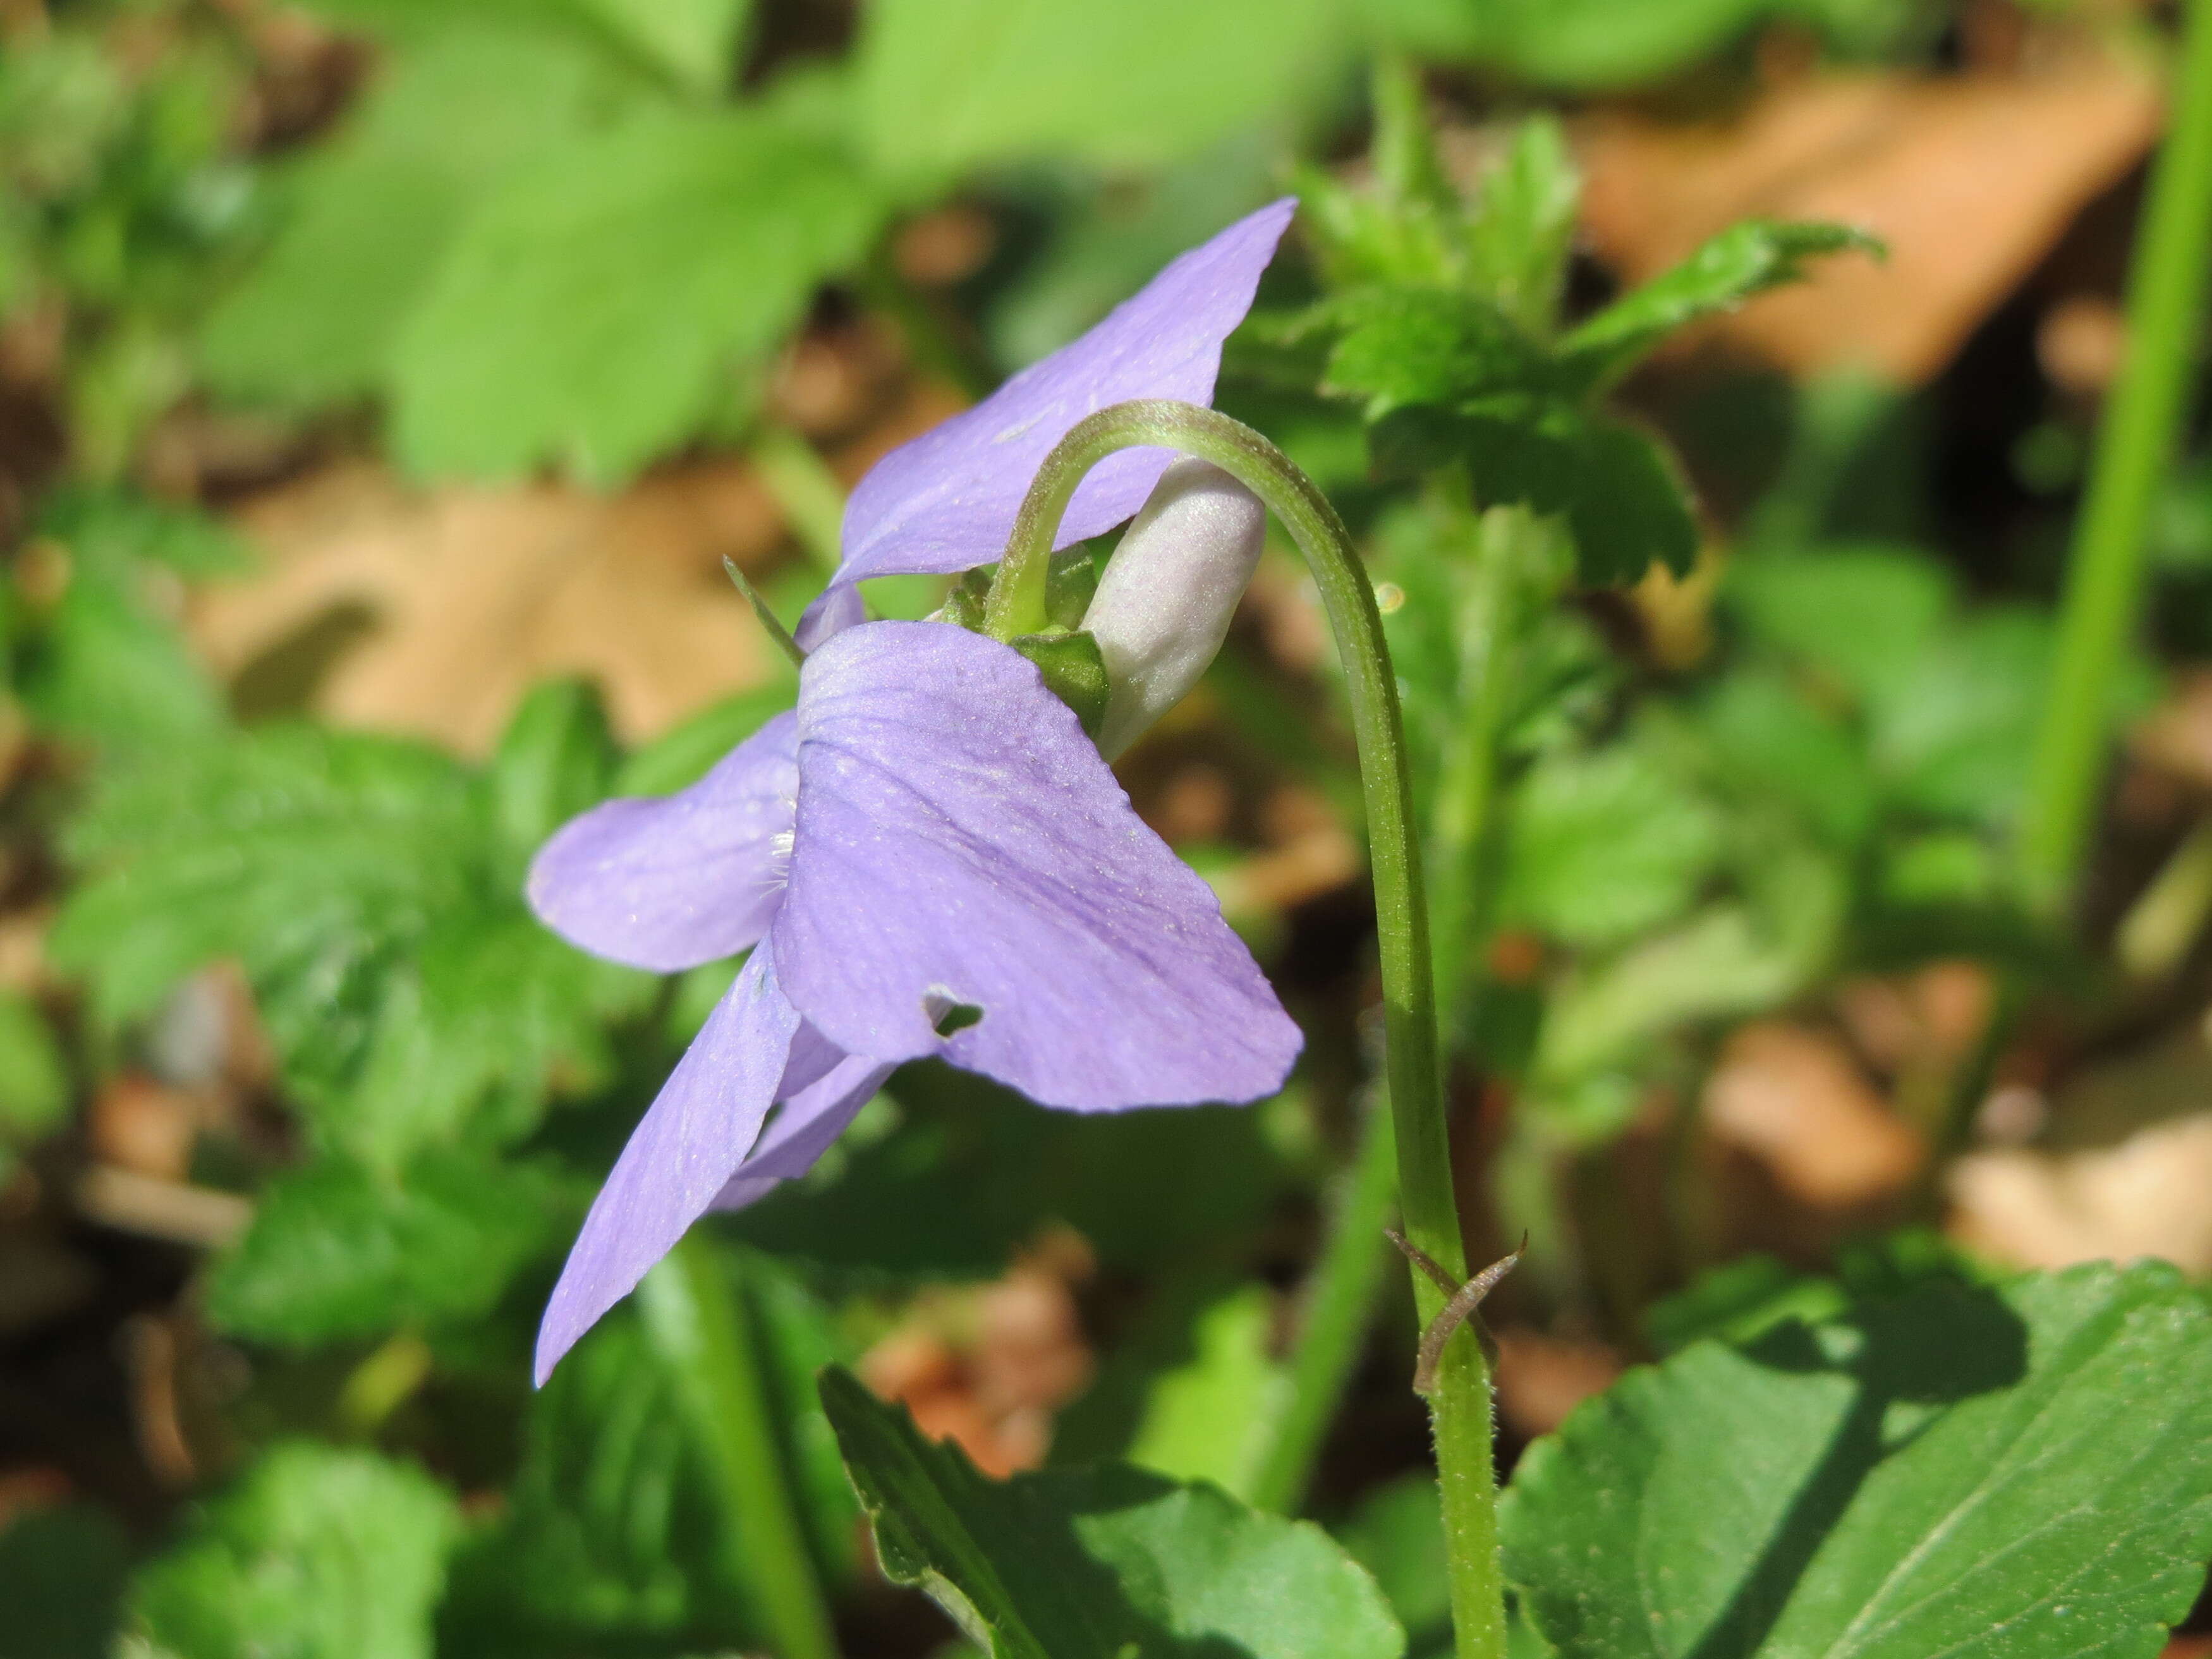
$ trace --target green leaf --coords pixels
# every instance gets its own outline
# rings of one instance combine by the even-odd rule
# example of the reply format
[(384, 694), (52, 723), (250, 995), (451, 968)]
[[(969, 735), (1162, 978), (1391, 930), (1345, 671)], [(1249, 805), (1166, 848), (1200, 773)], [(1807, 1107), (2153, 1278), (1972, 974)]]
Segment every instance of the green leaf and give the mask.
[(0, 1526), (0, 1606), (7, 1611), (0, 1624), (0, 1659), (103, 1659), (109, 1654), (130, 1554), (130, 1540), (116, 1521), (90, 1504), (72, 1504), (52, 1508), (24, 1510)]
[(1248, 1497), (1268, 1450), (1271, 1431), (1285, 1407), (1289, 1379), (1271, 1355), (1276, 1311), (1274, 1297), (1264, 1285), (1246, 1284), (1200, 1309), (1189, 1330), (1191, 1350), (1184, 1362), (1163, 1370), (1151, 1378), (1141, 1416), (1124, 1456), (1131, 1463), (1181, 1481), (1209, 1481), (1238, 1498)]
[(464, 1651), (562, 1652), (577, 1635), (678, 1637), (714, 1620), (717, 1608), (712, 1561), (718, 1535), (714, 1513), (668, 1372), (642, 1338), (634, 1315), (625, 1310), (609, 1316), (568, 1358), (530, 1401), (507, 1516), (456, 1558), (447, 1623)]
[(1329, 355), (1322, 392), (1362, 398), (1370, 421), (1408, 405), (1449, 406), (1495, 394), (1543, 394), (1551, 380), (1548, 360), (1516, 325), (1494, 306), (1475, 296), (1443, 289), (1372, 286), (1323, 302), (1311, 315), (1307, 326), (1329, 329), (1337, 337)]
[(1953, 584), (1942, 564), (1927, 555), (1879, 546), (1842, 545), (1794, 556), (1774, 555), (1742, 559), (1729, 568), (1724, 590), (1727, 602), (1759, 640), (1792, 657), (1823, 668), (1856, 696), (1882, 696), (1904, 683), (1948, 618), (1956, 601)]
[(575, 0), (580, 10), (654, 64), (690, 93), (711, 96), (724, 91), (735, 76), (741, 42), (753, 9), (753, 0)]
[(1469, 283), (1529, 334), (1544, 338), (1554, 325), (1581, 194), (1581, 181), (1558, 118), (1544, 112), (1524, 119), (1515, 131), (1505, 155), (1486, 174), (1475, 200), (1466, 236), (1470, 264)]
[(1867, 234), (1842, 225), (1747, 220), (1717, 234), (1678, 265), (1632, 291), (1571, 331), (1561, 343), (1565, 371), (1583, 384), (1601, 385), (1617, 379), (1669, 335), (1700, 316), (1735, 307), (1760, 291), (1800, 278), (1806, 258), (1850, 250), (1879, 254), (1882, 244)]
[(210, 1285), (209, 1317), (218, 1328), (242, 1336), (295, 1347), (378, 1336), (397, 1328), (459, 1323), (486, 1316), (520, 1270), (551, 1251), (568, 1218), (562, 1185), (540, 1168), (434, 1151), (422, 1155), (395, 1179), (343, 1159), (324, 1159), (277, 1179), (263, 1192), (246, 1233), (216, 1267)]
[(1125, 1467), (1018, 1476), (1006, 1484), (986, 1480), (955, 1445), (934, 1445), (920, 1437), (903, 1408), (883, 1406), (846, 1371), (824, 1372), (822, 1397), (875, 1534), (879, 1563), (889, 1578), (925, 1589), (993, 1659), (1117, 1659), (1131, 1651), (1171, 1659), (1235, 1652), (1252, 1659), (1398, 1659), (1405, 1640), (1376, 1585), (1315, 1526), (1247, 1510), (1212, 1486), (1180, 1485)]
[(37, 1139), (55, 1128), (66, 1115), (70, 1097), (68, 1072), (50, 1025), (36, 1004), (16, 991), (0, 989), (0, 1142), (24, 1143)]
[(1425, 1472), (1403, 1476), (1369, 1492), (1334, 1533), (1347, 1553), (1373, 1575), (1419, 1653), (1432, 1640), (1449, 1632), (1450, 1613), (1449, 1567), (1439, 1492), (1435, 1479)]
[(1219, 0), (1195, 8), (1175, 0), (1121, 0), (1115, 5), (1043, 5), (1034, 0), (878, 0), (868, 9), (858, 52), (862, 134), (879, 172), (926, 190), (975, 167), (1050, 155), (1129, 170), (1182, 159), (1241, 129), (1293, 110), (1326, 87), (1341, 27), (1335, 0)]
[(181, 1545), (138, 1573), (131, 1595), (137, 1636), (163, 1659), (235, 1659), (248, 1654), (284, 1655), (287, 1659), (431, 1659), (431, 1613), (444, 1584), (446, 1553), (459, 1528), (453, 1500), (420, 1469), (369, 1453), (299, 1442), (281, 1445), (264, 1456), (240, 1485), (210, 1505)]
[(489, 190), (554, 143), (601, 126), (648, 100), (646, 85), (579, 31), (521, 16), (517, 8), (503, 16), (448, 15), (393, 47), (389, 66), (336, 141), (308, 155), (285, 182), (289, 210), (272, 244), (209, 318), (200, 341), (204, 366), (216, 387), (234, 396), (301, 406), (380, 391), (386, 385), (392, 343), (461, 222)]
[(1784, 800), (1831, 847), (1847, 851), (1863, 844), (1876, 810), (1875, 779), (1862, 742), (1826, 710), (1816, 706), (1781, 675), (1747, 666), (1729, 674), (1717, 685), (1698, 712), (1700, 730), (1718, 759), (1723, 777), (1733, 793), (1748, 802)]
[(509, 721), (492, 764), (490, 778), (494, 815), (509, 845), (526, 858), (562, 823), (605, 798), (618, 756), (604, 705), (595, 687), (586, 682), (562, 678), (535, 687)]
[(1563, 514), (1574, 535), (1578, 572), (1585, 584), (1598, 585), (1636, 580), (1656, 562), (1685, 573), (1695, 557), (1699, 538), (1685, 483), (1670, 453), (1658, 441), (1632, 424), (1559, 402), (1501, 397), (1452, 411), (1407, 408), (1390, 412), (1370, 428), (1370, 443), (1379, 465), (1394, 472), (1420, 472), (1456, 461), (1467, 468), (1476, 499), (1492, 506), (1524, 503), (1539, 513)]
[(2170, 1268), (2094, 1266), (1989, 1289), (1940, 1284), (1817, 1328), (1790, 1322), (1741, 1350), (1701, 1343), (1657, 1368), (1636, 1370), (1525, 1455), (1501, 1516), (1507, 1571), (1565, 1659), (1684, 1655), (1923, 1659), (1923, 1656), (2154, 1656), (2198, 1593), (2212, 1540), (2212, 1311)]
[(70, 826), (70, 852), (88, 877), (71, 892), (49, 943), (56, 963), (88, 978), (94, 1016), (109, 1027), (145, 1015), (185, 975), (215, 959), (236, 958), (246, 971), (294, 1095), (308, 1109), (321, 1139), (392, 1173), (419, 1147), (476, 1133), (496, 1141), (528, 1133), (556, 1068), (584, 1081), (606, 1066), (600, 1027), (642, 1006), (651, 977), (582, 956), (538, 927), (520, 901), (520, 859), (497, 833), (484, 781), (423, 744), (301, 726), (269, 726), (224, 744), (162, 757), (108, 779)]
[(1826, 963), (1837, 945), (1849, 896), (1843, 870), (1809, 848), (1775, 848), (1759, 872), (1764, 880), (1747, 902), (1729, 899), (1710, 903), (1675, 927), (1636, 944), (1603, 963), (1578, 966), (1553, 988), (1547, 1001), (1534, 1066), (1536, 1079), (1549, 1087), (1563, 1086), (1629, 1060), (1639, 1045), (1694, 1021), (1743, 1014), (1778, 1005), (1798, 994)]
[(514, 475), (550, 458), (595, 483), (619, 482), (696, 430), (718, 403), (732, 371), (754, 367), (799, 317), (818, 283), (858, 261), (882, 218), (877, 197), (838, 149), (755, 113), (641, 117), (605, 134), (556, 145), (483, 203), (459, 231), (396, 345), (396, 447), (416, 472)]
[(1724, 44), (1772, 7), (1771, 0), (1486, 0), (1470, 44), (1475, 58), (1541, 84), (1587, 88), (1620, 87), (1665, 75)]
[(1646, 747), (1624, 741), (1592, 752), (1557, 751), (1539, 760), (1516, 789), (1511, 800), (1500, 908), (1507, 924), (1534, 927), (1571, 944), (1601, 946), (1639, 933), (1685, 911), (1718, 860), (1722, 848), (1721, 823), (1714, 810)]

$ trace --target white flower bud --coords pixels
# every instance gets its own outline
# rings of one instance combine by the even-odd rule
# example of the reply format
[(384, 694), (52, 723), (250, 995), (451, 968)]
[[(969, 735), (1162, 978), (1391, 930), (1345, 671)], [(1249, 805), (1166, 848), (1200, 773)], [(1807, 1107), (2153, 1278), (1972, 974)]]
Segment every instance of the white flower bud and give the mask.
[(1170, 465), (1134, 519), (1108, 564), (1081, 625), (1097, 641), (1111, 690), (1097, 746), (1112, 760), (1192, 688), (1218, 650), (1262, 548), (1266, 513), (1260, 501), (1227, 473), (1205, 461), (1185, 458)]

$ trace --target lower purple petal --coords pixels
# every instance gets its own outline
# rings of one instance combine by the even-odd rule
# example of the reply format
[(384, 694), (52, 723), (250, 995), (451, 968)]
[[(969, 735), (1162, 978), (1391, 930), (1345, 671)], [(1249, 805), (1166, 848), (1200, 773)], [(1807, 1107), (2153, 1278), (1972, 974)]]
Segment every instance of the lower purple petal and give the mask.
[[(811, 1023), (839, 1048), (889, 1063), (932, 1053), (1008, 1084), (1042, 1104), (1080, 1110), (1257, 1099), (1281, 1086), (1302, 1040), (1206, 885), (1141, 821), (1072, 712), (1046, 689), (1035, 666), (1006, 645), (946, 624), (880, 622), (847, 630), (808, 659), (801, 678), (799, 804), (788, 890), (772, 930), (786, 992)], [(981, 1008), (981, 1019), (943, 1037), (939, 1020), (954, 1004)]]
[(654, 971), (676, 972), (733, 955), (760, 939), (781, 897), (781, 839), (791, 828), (796, 783), (794, 717), (786, 713), (776, 715), (734, 749), (697, 783), (670, 797), (611, 799), (570, 821), (545, 844), (532, 863), (526, 887), (531, 905), (547, 927), (592, 953)]
[(680, 1239), (691, 1223), (708, 1209), (755, 1144), (786, 1070), (799, 1017), (778, 988), (769, 945), (764, 942), (748, 960), (635, 1131), (592, 1205), (548, 1304), (536, 1345), (535, 1378), (541, 1386), (562, 1356)]

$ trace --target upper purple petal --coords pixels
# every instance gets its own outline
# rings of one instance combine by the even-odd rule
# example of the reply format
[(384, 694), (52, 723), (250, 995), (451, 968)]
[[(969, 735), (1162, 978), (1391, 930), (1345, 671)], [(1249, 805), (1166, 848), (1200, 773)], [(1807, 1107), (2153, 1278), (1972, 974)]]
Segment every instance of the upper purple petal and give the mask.
[(708, 1209), (753, 1146), (783, 1077), (800, 1018), (778, 988), (770, 947), (765, 943), (750, 957), (635, 1131), (590, 1210), (551, 1297), (538, 1338), (534, 1374), (540, 1385), (568, 1349), (676, 1244), (692, 1222)]
[[(1211, 403), (1224, 341), (1249, 312), (1261, 274), (1296, 210), (1296, 198), (1285, 198), (1246, 217), (1170, 263), (1145, 288), (1080, 338), (1011, 378), (988, 399), (885, 455), (860, 482), (849, 500), (843, 525), (843, 561), (832, 586), (885, 574), (962, 571), (994, 562), (1001, 556), (1020, 503), (1039, 465), (1077, 421), (1101, 408), (1133, 398)], [(1057, 546), (1097, 535), (1135, 513), (1174, 456), (1169, 450), (1147, 448), (1117, 452), (1094, 468), (1079, 488), (1060, 527)]]
[(690, 788), (664, 798), (611, 799), (565, 824), (536, 855), (526, 886), (531, 904), (545, 925), (593, 954), (655, 971), (678, 971), (732, 955), (761, 938), (781, 896), (782, 837), (791, 830), (797, 784), (795, 717), (787, 711), (772, 718)]
[[(947, 624), (878, 622), (845, 631), (808, 659), (801, 675), (799, 809), (787, 896), (771, 930), (784, 990), (809, 1021), (841, 1048), (889, 1063), (933, 1052), (997, 1079), (1044, 1104), (1081, 1110), (1259, 1098), (1280, 1087), (1302, 1041), (1243, 945), (1222, 920), (1214, 893), (1143, 823), (1072, 712), (1046, 689), (1035, 666), (1006, 645)], [(980, 1006), (981, 1022), (940, 1038), (933, 1020), (954, 1003)]]

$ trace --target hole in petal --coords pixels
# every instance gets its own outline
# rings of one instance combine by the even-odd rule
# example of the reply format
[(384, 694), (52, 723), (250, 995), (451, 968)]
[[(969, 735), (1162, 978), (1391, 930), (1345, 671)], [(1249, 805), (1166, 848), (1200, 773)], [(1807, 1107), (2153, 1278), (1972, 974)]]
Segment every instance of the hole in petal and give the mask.
[(960, 1000), (955, 994), (939, 987), (932, 987), (922, 997), (922, 1007), (939, 1037), (947, 1037), (980, 1023), (986, 1012), (981, 1006)]

